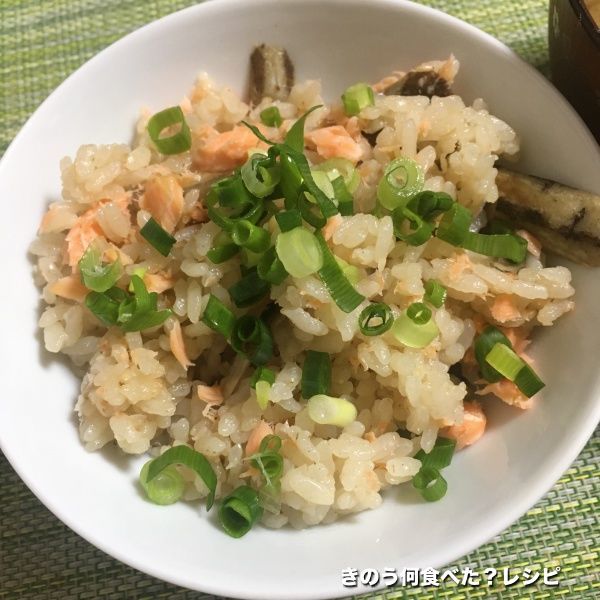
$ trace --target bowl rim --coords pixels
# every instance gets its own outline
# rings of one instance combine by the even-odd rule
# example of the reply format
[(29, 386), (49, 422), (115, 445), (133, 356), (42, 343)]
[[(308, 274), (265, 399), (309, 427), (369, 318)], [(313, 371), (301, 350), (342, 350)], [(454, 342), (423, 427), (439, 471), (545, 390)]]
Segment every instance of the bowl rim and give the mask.
[(600, 23), (596, 23), (591, 14), (587, 5), (586, 0), (569, 0), (572, 9), (587, 35), (596, 45), (600, 50)]
[[(590, 407), (588, 416), (596, 417), (581, 422), (567, 452), (548, 467), (542, 479), (519, 497), (504, 514), (486, 529), (481, 528), (459, 544), (452, 545), (452, 551), (446, 551), (438, 561), (448, 563), (459, 559), (488, 541), (523, 516), (527, 510), (548, 492), (579, 454), (593, 433), (600, 416), (600, 401)], [(231, 597), (280, 600), (271, 594), (267, 596), (253, 592), (241, 596), (224, 586), (227, 582), (204, 581), (200, 588), (195, 580), (170, 574), (156, 565), (149, 566), (148, 562), (128, 555), (100, 539), (96, 539), (92, 533), (68, 514), (50, 498), (46, 498), (29, 476), (26, 467), (19, 465), (18, 457), (4, 445), (0, 434), (0, 446), (12, 467), (35, 495), (58, 519), (91, 544), (120, 561), (146, 574), (184, 587), (218, 595), (225, 594)], [(562, 104), (565, 116), (581, 126), (583, 135), (587, 135), (591, 144), (597, 144), (581, 118), (564, 98), (556, 91), (545, 77), (502, 42), (471, 24), (437, 9), (407, 0), (371, 0), (374, 8), (394, 10), (403, 7), (441, 21), (447, 26), (459, 29), (477, 38), (480, 43), (494, 47), (527, 70), (531, 78), (553, 90), (557, 102)], [(221, 9), (215, 6), (248, 4), (250, 0), (208, 0), (169, 14), (148, 23), (122, 37), (99, 52), (69, 75), (35, 110), (9, 145), (0, 161), (0, 180), (8, 166), (8, 160), (25, 131), (32, 127), (31, 122), (38, 112), (47, 105), (89, 66), (111, 58), (112, 54), (160, 24), (185, 18), (190, 14)], [(333, 592), (331, 588), (320, 592), (306, 592), (290, 589), (288, 598), (337, 598), (343, 595), (341, 588)], [(322, 2), (343, 6), (354, 5), (363, 5), (364, 0), (294, 0), (305, 5), (310, 4), (317, 5)], [(270, 5), (278, 0), (258, 0), (262, 4)], [(381, 586), (368, 589), (375, 592)], [(366, 590), (354, 590), (359, 593)]]

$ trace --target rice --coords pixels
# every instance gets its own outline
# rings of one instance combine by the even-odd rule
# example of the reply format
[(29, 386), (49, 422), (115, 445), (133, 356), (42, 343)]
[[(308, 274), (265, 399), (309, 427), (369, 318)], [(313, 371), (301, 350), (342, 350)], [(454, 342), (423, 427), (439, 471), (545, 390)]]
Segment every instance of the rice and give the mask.
[[(477, 214), (484, 205), (497, 201), (495, 162), (500, 155), (515, 155), (520, 145), (513, 129), (489, 113), (482, 99), (468, 106), (457, 96), (427, 98), (376, 95), (375, 105), (363, 109), (355, 123), (364, 132), (377, 134), (373, 148), (361, 135), (360, 183), (354, 195), (357, 214), (336, 219), (328, 242), (333, 253), (356, 269), (356, 288), (366, 300), (350, 313), (340, 311), (319, 277), (291, 278), (271, 289), (270, 298), (279, 308), (271, 329), (280, 354), (269, 365), (277, 373), (263, 411), (249, 382), (253, 371), (247, 359), (229, 352), (227, 342), (201, 322), (210, 294), (233, 306), (227, 290), (239, 277), (240, 257), (215, 265), (206, 257), (221, 229), (201, 216), (207, 191), (217, 175), (194, 169), (194, 155), (207, 131), (226, 132), (246, 118), (256, 122), (262, 109), (276, 105), (284, 119), (283, 132), (308, 108), (323, 103), (319, 81), (296, 84), (286, 102), (265, 100), (252, 109), (227, 88), (217, 86), (203, 73), (181, 105), (193, 134), (192, 150), (170, 158), (157, 153), (145, 129), (150, 113), (142, 113), (133, 147), (120, 144), (82, 146), (74, 157), (61, 160), (62, 199), (52, 204), (30, 249), (36, 261), (34, 272), (45, 306), (39, 321), (47, 351), (65, 353), (82, 372), (81, 391), (76, 404), (81, 441), (90, 452), (114, 442), (126, 453), (157, 455), (174, 445), (187, 444), (207, 457), (218, 475), (218, 498), (244, 483), (260, 486), (260, 476), (249, 470), (243, 451), (251, 433), (265, 421), (282, 440), (283, 473), (279, 501), (264, 512), (263, 523), (270, 527), (306, 527), (379, 506), (384, 489), (410, 481), (421, 467), (415, 453), (433, 449), (439, 431), (462, 422), (468, 387), (450, 374), (450, 367), (467, 360), (481, 321), (516, 329), (527, 337), (534, 326), (551, 326), (559, 317), (573, 309), (571, 275), (565, 267), (548, 267), (530, 255), (525, 269), (515, 269), (486, 257), (457, 249), (434, 238), (418, 248), (396, 242), (391, 217), (374, 215), (377, 184), (388, 161), (403, 155), (416, 160), (425, 173), (425, 190), (443, 191)], [(148, 287), (157, 291), (159, 308), (170, 308), (174, 314), (165, 324), (139, 332), (124, 332), (116, 327), (105, 328), (82, 303), (53, 294), (50, 285), (77, 272), (70, 255), (76, 243), (83, 249), (98, 237), (106, 255), (119, 256), (124, 268), (119, 284), (125, 289), (132, 274), (141, 272)], [(370, 338), (359, 333), (358, 314), (371, 301), (388, 303), (395, 316), (424, 294), (425, 282), (436, 279), (446, 287), (449, 300), (432, 314), (440, 334), (424, 349), (407, 348), (389, 333)], [(299, 393), (305, 349), (329, 352), (333, 357), (331, 394), (354, 402), (358, 418), (345, 428), (313, 423)], [(181, 218), (173, 234), (177, 241), (168, 257), (160, 256), (138, 233), (151, 214), (138, 205), (148, 181), (174, 175), (183, 188)], [(314, 111), (306, 121), (307, 132), (335, 122), (345, 122), (337, 105)], [(185, 500), (206, 497), (208, 489), (188, 468), (178, 467), (186, 482)], [(173, 353), (171, 330), (180, 323), (183, 352), (195, 365), (184, 369)], [(199, 399), (198, 386), (218, 385), (223, 404)], [(508, 299), (515, 312), (508, 322), (500, 316), (500, 301)], [(314, 147), (306, 153), (312, 162), (322, 161)], [(269, 127), (267, 135), (276, 139), (282, 132)]]

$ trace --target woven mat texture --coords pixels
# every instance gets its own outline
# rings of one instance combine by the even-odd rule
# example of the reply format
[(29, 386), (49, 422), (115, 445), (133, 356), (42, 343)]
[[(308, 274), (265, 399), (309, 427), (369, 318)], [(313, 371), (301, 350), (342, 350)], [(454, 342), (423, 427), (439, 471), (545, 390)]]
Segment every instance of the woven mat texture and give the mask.
[[(463, 558), (455, 566), (477, 570), (508, 567), (517, 574), (526, 568), (561, 567), (560, 586), (550, 588), (536, 584), (526, 588), (522, 585), (485, 587), (443, 586), (438, 589), (401, 588), (361, 597), (382, 600), (409, 598), (445, 598), (542, 599), (554, 597), (574, 599), (600, 598), (599, 547), (600, 535), (598, 501), (600, 490), (599, 464), (600, 436), (597, 432), (578, 459), (548, 494), (518, 522), (478, 550)], [(0, 156), (29, 116), (46, 96), (70, 73), (103, 48), (141, 25), (195, 3), (189, 0), (0, 0)], [(207, 600), (215, 597), (182, 589), (140, 573), (114, 560), (84, 541), (55, 518), (29, 491), (0, 453), (0, 599), (11, 600), (139, 600), (144, 599)], [(547, 0), (424, 0), (423, 3), (457, 16), (489, 32), (509, 45), (543, 72), (547, 73), (547, 44), (546, 40)]]

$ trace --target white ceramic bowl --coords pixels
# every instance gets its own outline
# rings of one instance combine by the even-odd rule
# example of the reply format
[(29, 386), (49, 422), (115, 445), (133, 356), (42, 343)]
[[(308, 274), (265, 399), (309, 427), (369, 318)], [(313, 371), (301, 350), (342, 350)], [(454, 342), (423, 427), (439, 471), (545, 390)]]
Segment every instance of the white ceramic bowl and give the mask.
[(4, 452), (27, 485), (65, 523), (100, 549), (143, 571), (183, 586), (222, 595), (265, 600), (324, 598), (349, 594), (341, 585), (342, 568), (440, 566), (451, 563), (508, 526), (545, 493), (577, 456), (599, 418), (598, 319), (599, 278), (596, 271), (573, 268), (578, 309), (549, 331), (539, 331), (535, 351), (547, 388), (534, 409), (524, 414), (495, 403), (488, 432), (477, 445), (459, 454), (448, 471), (449, 492), (441, 502), (430, 504), (419, 501), (409, 485), (387, 494), (382, 508), (304, 532), (258, 528), (239, 541), (221, 533), (211, 514), (185, 503), (166, 508), (144, 502), (133, 485), (140, 462), (107, 451), (88, 455), (80, 445), (72, 412), (78, 382), (64, 365), (42, 350), (36, 328), (39, 303), (26, 252), (47, 202), (58, 197), (60, 190), (58, 160), (85, 143), (128, 142), (141, 104), (156, 109), (176, 103), (201, 69), (242, 91), (246, 81), (248, 51), (259, 41), (285, 45), (296, 63), (298, 80), (322, 77), (326, 96), (334, 98), (349, 84), (362, 80), (375, 80), (392, 70), (454, 53), (463, 64), (456, 88), (468, 101), (481, 96), (489, 102), (492, 112), (512, 124), (522, 137), (521, 169), (600, 192), (600, 157), (597, 145), (574, 112), (547, 82), (500, 43), (463, 22), (415, 4), (398, 0), (220, 0), (192, 7), (140, 29), (98, 55), (61, 85), (37, 111), (11, 145), (0, 165), (0, 197), (5, 207), (0, 238), (4, 286), (1, 302), (4, 336), (0, 346), (3, 386), (0, 407), (0, 438)]

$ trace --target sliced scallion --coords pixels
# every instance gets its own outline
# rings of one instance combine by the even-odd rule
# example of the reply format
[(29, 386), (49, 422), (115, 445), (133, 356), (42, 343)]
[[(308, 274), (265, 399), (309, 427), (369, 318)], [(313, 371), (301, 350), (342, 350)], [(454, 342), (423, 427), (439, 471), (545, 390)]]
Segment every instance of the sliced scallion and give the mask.
[(486, 356), (485, 360), (489, 365), (503, 376), (513, 382), (525, 364), (523, 360), (509, 347), (502, 343), (496, 343)]
[(434, 446), (428, 454), (423, 450), (419, 450), (414, 457), (420, 461), (423, 467), (428, 467), (440, 470), (450, 465), (452, 460), (456, 445), (456, 441), (452, 439), (439, 436), (436, 441)]
[(161, 254), (165, 257), (169, 255), (172, 247), (175, 243), (176, 239), (163, 229), (157, 221), (152, 217), (150, 217), (146, 224), (141, 228), (140, 233), (148, 242), (151, 245)]
[(496, 258), (503, 258), (518, 264), (522, 263), (525, 259), (527, 254), (527, 241), (518, 235), (506, 234), (488, 235), (470, 232), (467, 232), (461, 246), (466, 249), (477, 253)]
[(279, 109), (275, 105), (270, 107), (266, 108), (260, 113), (260, 118), (263, 124), (269, 127), (277, 127), (281, 126), (282, 122), (282, 118)]
[(257, 273), (260, 278), (274, 285), (279, 285), (287, 278), (288, 274), (282, 262), (277, 255), (275, 247), (270, 247), (259, 259), (257, 266)]
[(262, 516), (263, 510), (259, 502), (258, 492), (246, 485), (237, 487), (233, 492), (223, 499), (219, 511), (219, 519), (223, 528), (228, 535), (235, 538), (239, 538), (245, 535)]
[(240, 252), (240, 247), (233, 243), (229, 243), (218, 246), (216, 246), (207, 251), (206, 255), (209, 260), (215, 264), (220, 264), (228, 260)]
[(96, 292), (105, 292), (115, 284), (122, 274), (122, 266), (119, 259), (112, 263), (102, 265), (102, 253), (95, 243), (91, 243), (87, 248), (78, 264), (82, 282), (87, 288)]
[(212, 466), (203, 454), (185, 445), (181, 445), (170, 448), (158, 457), (152, 460), (149, 466), (146, 480), (148, 485), (165, 469), (172, 465), (178, 464), (183, 465), (195, 472), (201, 479), (208, 489), (209, 493), (207, 497), (206, 507), (208, 511), (213, 506), (217, 482), (217, 477)]
[(304, 149), (304, 129), (306, 120), (309, 115), (322, 106), (320, 104), (312, 107), (297, 120), (287, 133), (284, 141), (286, 146), (287, 146), (298, 153), (303, 153)]
[(529, 397), (533, 396), (546, 386), (544, 383), (537, 375), (529, 365), (525, 364), (514, 380), (514, 382), (523, 394)]
[(332, 184), (334, 195), (338, 202), (338, 210), (342, 216), (350, 216), (354, 214), (354, 200), (346, 185), (342, 176), (341, 175), (332, 181)]
[(302, 227), (298, 227), (293, 229), (279, 234), (276, 241), (276, 252), (286, 271), (293, 277), (300, 278), (305, 277), (319, 271), (323, 265), (323, 254), (317, 237), (306, 229)]
[(270, 330), (263, 320), (257, 317), (249, 315), (244, 315), (235, 322), (231, 335), (230, 343), (233, 349), (237, 352), (245, 356), (253, 365), (258, 366), (266, 364), (273, 355), (273, 341)]
[(327, 160), (313, 167), (313, 171), (323, 171), (327, 173), (328, 177), (332, 182), (339, 177), (342, 176), (345, 184), (348, 190), (351, 194), (355, 192), (360, 182), (360, 176), (354, 164), (349, 160), (344, 158), (336, 157)]
[(318, 272), (321, 279), (327, 288), (332, 298), (338, 307), (344, 312), (349, 313), (356, 309), (365, 299), (363, 295), (356, 291), (354, 287), (349, 282), (321, 234), (317, 232), (316, 237), (321, 249), (323, 260), (322, 266)]
[(265, 381), (272, 385), (275, 381), (276, 376), (274, 372), (270, 369), (264, 366), (260, 366), (256, 368), (256, 369), (250, 381), (250, 385), (253, 389), (258, 381)]
[(152, 481), (148, 482), (147, 479), (150, 465), (154, 460), (150, 460), (145, 463), (141, 469), (139, 478), (140, 484), (145, 491), (149, 500), (154, 503), (160, 505), (169, 505), (178, 501), (181, 497), (185, 489), (185, 481), (175, 466), (171, 465), (162, 470)]
[(325, 425), (334, 425), (340, 427), (345, 427), (355, 421), (357, 416), (357, 410), (355, 405), (351, 402), (343, 398), (327, 396), (321, 393), (310, 398), (307, 403), (308, 415), (315, 423)]
[(444, 215), (439, 222), (435, 235), (440, 239), (454, 246), (461, 246), (465, 238), (469, 231), (469, 227), (471, 223), (472, 216), (468, 209), (456, 202), (452, 206)]
[(256, 253), (263, 253), (270, 245), (270, 235), (268, 231), (262, 227), (253, 224), (246, 220), (239, 220), (234, 223), (230, 233), (232, 239), (235, 244)]
[(488, 326), (476, 339), (474, 345), (474, 352), (482, 377), (489, 382), (494, 383), (500, 381), (504, 376), (487, 363), (486, 358), (489, 353), (497, 343), (503, 344), (512, 349), (512, 345), (508, 338), (498, 329), (492, 326)]
[(281, 211), (274, 216), (280, 228), (281, 232), (286, 232), (301, 226), (302, 224), (302, 217), (300, 212), (296, 209)]
[(235, 305), (239, 308), (246, 308), (255, 304), (261, 300), (269, 293), (270, 287), (269, 283), (259, 277), (256, 267), (248, 271), (244, 276), (229, 288), (229, 294)]
[(307, 350), (303, 368), (301, 382), (301, 393), (303, 398), (308, 399), (315, 395), (328, 393), (331, 383), (331, 358), (328, 353), (310, 350)]
[(255, 384), (256, 399), (259, 406), (263, 411), (267, 408), (270, 396), (271, 385), (268, 381), (260, 380)]
[(273, 192), (280, 180), (280, 170), (278, 166), (271, 157), (267, 157), (263, 154), (256, 153), (251, 156), (241, 168), (240, 174), (246, 188), (253, 195), (259, 198), (264, 198)]
[(227, 307), (215, 296), (211, 294), (203, 314), (202, 321), (210, 328), (228, 338), (231, 334), (235, 321), (235, 317), (232, 311)]
[(365, 83), (357, 83), (347, 88), (342, 95), (342, 100), (345, 112), (347, 116), (356, 116), (365, 108), (374, 105), (374, 93), (372, 87)]
[(359, 328), (362, 334), (366, 336), (375, 336), (383, 334), (391, 328), (394, 320), (392, 312), (389, 306), (384, 303), (375, 303), (366, 307), (359, 316)]
[[(147, 130), (151, 139), (161, 154), (168, 155), (178, 154), (190, 150), (191, 144), (191, 132), (182, 110), (179, 106), (174, 106), (159, 112), (152, 116), (148, 122), (147, 126)], [(180, 126), (179, 131), (168, 137), (160, 137), (160, 135), (165, 129), (176, 125)]]
[(430, 467), (422, 467), (419, 471), (413, 478), (412, 482), (414, 487), (419, 491), (424, 499), (430, 502), (434, 502), (439, 500), (444, 497), (447, 491), (447, 483), (441, 474), (437, 469)]
[(444, 305), (446, 299), (447, 293), (446, 289), (439, 281), (435, 280), (428, 280), (425, 285), (425, 291), (424, 300), (432, 305), (437, 308), (439, 308)]
[(409, 315), (406, 309), (394, 322), (391, 331), (395, 338), (404, 345), (413, 348), (424, 348), (436, 338), (439, 333), (439, 330), (434, 320), (430, 318), (427, 322), (422, 323), (424, 312), (415, 310), (417, 321), (413, 320)]
[[(405, 206), (400, 206), (393, 211), (392, 216), (394, 231), (396, 238), (412, 246), (419, 246), (425, 243), (432, 237), (433, 231), (433, 225), (424, 220), (423, 218)], [(408, 222), (408, 230), (404, 225)]]
[(344, 275), (354, 287), (360, 280), (361, 276), (361, 272), (359, 268), (354, 265), (350, 264), (344, 260), (336, 256), (335, 255), (335, 260), (340, 267)]
[(404, 206), (411, 198), (423, 189), (424, 181), (424, 174), (422, 169), (417, 162), (404, 157), (400, 157), (390, 162), (386, 167), (377, 189), (377, 197), (381, 205), (388, 210), (394, 210), (400, 206)]

